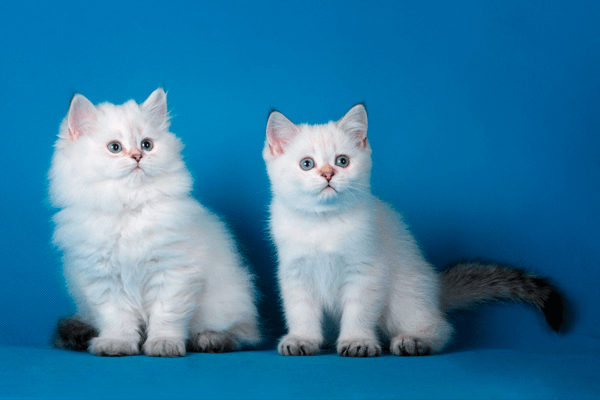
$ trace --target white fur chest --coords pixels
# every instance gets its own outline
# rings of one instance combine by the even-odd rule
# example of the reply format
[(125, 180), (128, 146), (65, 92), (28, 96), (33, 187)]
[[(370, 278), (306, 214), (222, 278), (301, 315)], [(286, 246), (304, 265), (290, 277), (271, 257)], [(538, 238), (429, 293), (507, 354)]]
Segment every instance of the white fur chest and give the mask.
[(71, 267), (81, 272), (85, 271), (98, 276), (111, 276), (120, 275), (124, 279), (144, 279), (143, 277), (157, 260), (164, 257), (164, 244), (175, 241), (172, 237), (174, 233), (161, 222), (161, 216), (146, 208), (140, 207), (134, 210), (125, 210), (119, 213), (114, 213), (67, 208), (55, 215), (56, 227), (54, 238), (55, 243), (65, 251), (65, 255)]
[(152, 222), (145, 219), (141, 209), (136, 210), (129, 210), (121, 214), (114, 222), (118, 232), (114, 242), (115, 243), (107, 242), (107, 250), (114, 253), (114, 266), (120, 270), (133, 269), (137, 269), (143, 264), (148, 261), (149, 250), (147, 242), (150, 237), (155, 234), (155, 229), (149, 229), (148, 225)]
[(276, 243), (280, 260), (285, 263), (296, 259), (316, 257), (333, 257), (346, 263), (367, 262), (371, 258), (373, 250), (372, 242), (373, 238), (373, 218), (371, 210), (364, 205), (335, 215), (302, 215), (291, 211), (274, 200), (271, 209), (271, 232)]

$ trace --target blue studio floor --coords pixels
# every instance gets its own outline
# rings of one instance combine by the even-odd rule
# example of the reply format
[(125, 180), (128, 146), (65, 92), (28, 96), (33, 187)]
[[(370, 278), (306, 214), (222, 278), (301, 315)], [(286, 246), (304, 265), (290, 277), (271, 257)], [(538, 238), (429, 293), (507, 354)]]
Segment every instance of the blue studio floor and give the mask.
[(600, 375), (599, 371), (600, 341), (575, 337), (574, 349), (558, 348), (546, 352), (509, 349), (481, 349), (458, 351), (427, 357), (398, 357), (387, 354), (379, 358), (361, 359), (344, 358), (328, 351), (312, 357), (282, 357), (275, 350), (249, 351), (224, 354), (190, 354), (183, 358), (171, 359), (144, 357), (103, 358), (87, 354), (47, 348), (21, 347), (1, 347), (0, 393), (2, 398), (263, 398), (438, 398), (475, 399), (479, 398), (502, 399), (577, 399), (600, 398)]

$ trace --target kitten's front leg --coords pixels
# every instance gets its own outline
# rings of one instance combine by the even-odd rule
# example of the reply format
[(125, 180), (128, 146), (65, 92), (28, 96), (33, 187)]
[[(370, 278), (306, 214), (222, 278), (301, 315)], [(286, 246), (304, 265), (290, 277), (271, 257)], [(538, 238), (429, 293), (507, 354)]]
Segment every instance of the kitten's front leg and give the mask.
[(322, 306), (316, 300), (314, 296), (305, 284), (292, 279), (281, 279), (280, 273), (280, 283), (284, 306), (286, 323), (290, 332), (282, 338), (278, 345), (278, 352), (282, 355), (313, 355), (319, 353), (323, 340), (321, 327), (322, 311)]
[(380, 297), (381, 292), (378, 288), (376, 280), (371, 277), (363, 276), (356, 274), (348, 278), (342, 292), (342, 316), (340, 324), (340, 332), (337, 345), (338, 355), (352, 357), (372, 357), (381, 355), (381, 347), (378, 341), (375, 331), (376, 324), (380, 314), (382, 301)]
[[(97, 305), (94, 308), (100, 333), (98, 337), (91, 339), (88, 350), (93, 354), (101, 356), (121, 356), (136, 355), (140, 353), (139, 344), (141, 339), (139, 330), (140, 328), (140, 321), (138, 315), (125, 299), (124, 301), (122, 293), (109, 282), (105, 282), (107, 287), (103, 288), (98, 287), (98, 282), (83, 289), (89, 303)], [(101, 298), (95, 298), (97, 293), (102, 293)]]
[(157, 273), (150, 283), (146, 299), (150, 303), (149, 310), (149, 318), (147, 330), (147, 338), (143, 346), (143, 353), (149, 356), (170, 357), (179, 357), (186, 355), (185, 344), (188, 334), (188, 325), (195, 308), (197, 293), (200, 287), (200, 282), (194, 282), (194, 278), (188, 274), (175, 271)]

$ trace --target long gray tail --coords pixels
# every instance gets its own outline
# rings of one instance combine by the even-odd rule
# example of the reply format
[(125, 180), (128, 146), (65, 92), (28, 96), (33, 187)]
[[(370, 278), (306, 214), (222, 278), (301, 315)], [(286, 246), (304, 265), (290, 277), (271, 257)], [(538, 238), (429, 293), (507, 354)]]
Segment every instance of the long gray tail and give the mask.
[(52, 344), (58, 348), (79, 351), (87, 351), (91, 339), (98, 336), (98, 332), (92, 326), (73, 317), (65, 318), (59, 320), (52, 339)]
[(468, 309), (477, 305), (493, 301), (514, 301), (528, 303), (539, 309), (544, 313), (546, 320), (553, 330), (558, 331), (564, 321), (564, 300), (557, 290), (544, 279), (515, 268), (492, 263), (472, 262), (458, 262), (441, 273), (441, 301), (442, 307), (446, 312), (462, 309)]

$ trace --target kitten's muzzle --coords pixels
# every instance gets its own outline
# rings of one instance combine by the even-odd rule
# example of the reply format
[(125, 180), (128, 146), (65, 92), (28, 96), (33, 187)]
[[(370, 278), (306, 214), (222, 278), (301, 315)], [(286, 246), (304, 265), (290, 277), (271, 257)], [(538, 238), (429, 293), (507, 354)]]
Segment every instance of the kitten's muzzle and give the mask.
[(141, 153), (135, 153), (131, 155), (131, 159), (132, 158), (137, 162), (139, 163), (143, 156)]
[(335, 175), (335, 171), (333, 167), (328, 164), (326, 164), (318, 171), (322, 177), (324, 177), (327, 181), (329, 183), (334, 175)]

